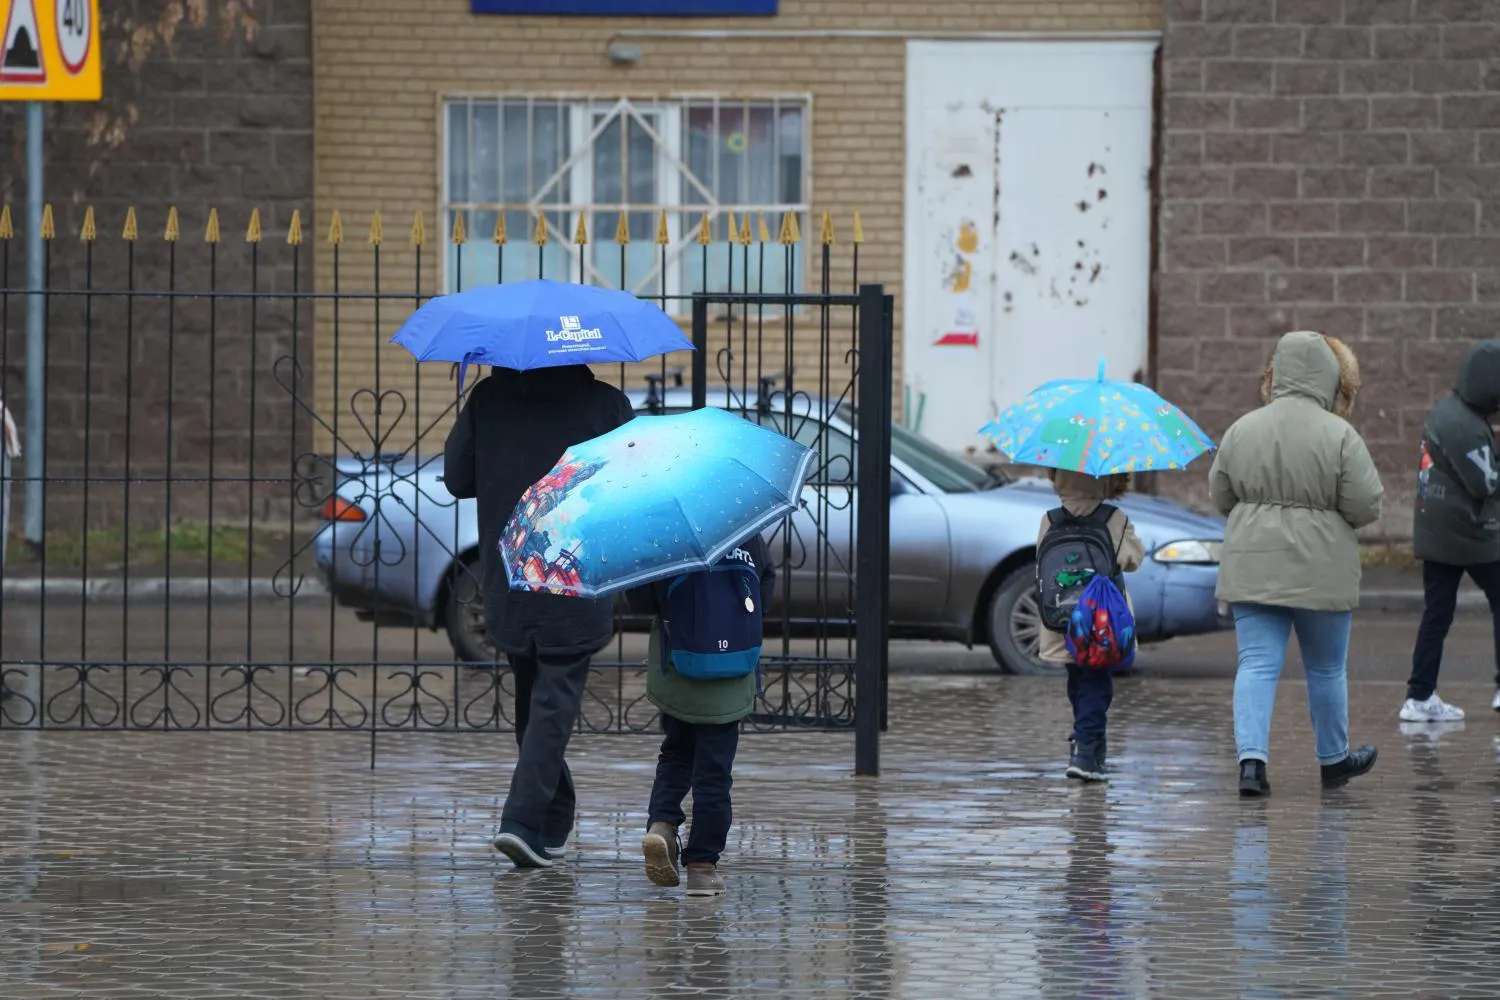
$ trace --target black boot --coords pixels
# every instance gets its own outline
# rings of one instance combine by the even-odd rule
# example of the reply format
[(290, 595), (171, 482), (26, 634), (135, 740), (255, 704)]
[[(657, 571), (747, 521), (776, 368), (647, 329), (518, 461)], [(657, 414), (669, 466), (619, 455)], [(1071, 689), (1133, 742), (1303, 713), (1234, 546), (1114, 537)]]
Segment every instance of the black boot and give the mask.
[(1351, 779), (1365, 774), (1373, 768), (1378, 754), (1377, 749), (1370, 745), (1365, 745), (1349, 752), (1345, 759), (1336, 763), (1322, 766), (1321, 771), (1322, 783), (1325, 788), (1341, 787)]
[(1245, 759), (1240, 762), (1240, 777), (1239, 792), (1241, 796), (1247, 797), (1262, 796), (1270, 793), (1270, 787), (1267, 775), (1266, 762), (1254, 759)]

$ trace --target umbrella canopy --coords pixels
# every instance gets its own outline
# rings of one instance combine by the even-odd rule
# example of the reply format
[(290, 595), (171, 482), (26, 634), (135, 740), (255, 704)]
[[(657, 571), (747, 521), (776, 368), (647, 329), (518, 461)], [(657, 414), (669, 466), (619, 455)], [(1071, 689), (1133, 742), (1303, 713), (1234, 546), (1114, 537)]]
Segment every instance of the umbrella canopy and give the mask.
[(790, 439), (723, 410), (710, 408), (672, 416), (641, 416), (613, 431), (570, 448), (549, 473), (524, 493), (499, 542), (512, 587), (593, 598), (713, 565), (743, 541), (795, 510), (816, 453)]
[(656, 305), (623, 291), (549, 280), (530, 281), (484, 286), (432, 299), (420, 307), (395, 334), (391, 341), (406, 348), (418, 361), (447, 361), (462, 365), (477, 364), (523, 370), (565, 365), (640, 361), (660, 354), (692, 349), (692, 343), (673, 320)]
[(1058, 380), (1042, 385), (981, 430), (1012, 462), (1061, 469), (1096, 476), (1183, 468), (1196, 457), (1214, 448), (1214, 444), (1189, 416), (1142, 384), (1105, 380), (1103, 364), (1095, 380)]

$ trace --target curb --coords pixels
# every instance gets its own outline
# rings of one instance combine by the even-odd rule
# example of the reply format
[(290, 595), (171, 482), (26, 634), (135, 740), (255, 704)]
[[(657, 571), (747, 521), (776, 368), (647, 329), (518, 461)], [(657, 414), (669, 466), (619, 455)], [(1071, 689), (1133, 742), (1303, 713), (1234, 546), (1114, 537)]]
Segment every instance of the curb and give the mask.
[[(100, 602), (186, 600), (203, 600), (209, 598), (286, 600), (285, 586), (270, 578), (230, 579), (148, 577), (130, 580), (128, 585), (121, 579), (41, 578), (4, 578), (0, 593), (6, 600), (33, 601), (73, 598), (93, 603)], [(322, 582), (308, 575), (294, 596), (296, 600), (327, 598), (329, 592)]]
[[(1360, 597), (1359, 610), (1387, 612), (1420, 613), (1424, 607), (1424, 593), (1418, 590), (1383, 591), (1364, 591)], [(1465, 590), (1458, 595), (1457, 608), (1458, 613), (1471, 613), (1488, 612), (1489, 608), (1484, 594)]]

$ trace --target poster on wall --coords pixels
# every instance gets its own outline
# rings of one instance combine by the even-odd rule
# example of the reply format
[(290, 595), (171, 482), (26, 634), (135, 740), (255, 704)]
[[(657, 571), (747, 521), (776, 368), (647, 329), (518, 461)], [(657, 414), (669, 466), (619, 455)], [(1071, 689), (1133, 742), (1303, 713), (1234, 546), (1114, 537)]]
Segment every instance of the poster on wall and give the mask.
[(543, 15), (562, 16), (597, 16), (720, 17), (743, 16), (771, 17), (777, 14), (778, 0), (470, 0), (473, 14)]

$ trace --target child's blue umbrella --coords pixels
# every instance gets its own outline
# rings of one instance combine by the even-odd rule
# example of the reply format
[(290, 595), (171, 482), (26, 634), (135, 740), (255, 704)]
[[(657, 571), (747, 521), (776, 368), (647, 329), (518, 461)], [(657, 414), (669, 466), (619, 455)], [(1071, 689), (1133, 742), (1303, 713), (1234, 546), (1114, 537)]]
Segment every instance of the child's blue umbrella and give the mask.
[(1142, 384), (1105, 380), (1102, 361), (1096, 379), (1058, 380), (1044, 384), (1000, 414), (997, 419), (980, 430), (1014, 463), (1049, 467), (1099, 477), (1113, 474), (1181, 469), (1198, 456), (1214, 448), (1213, 442), (1184, 412)]
[(640, 361), (661, 354), (692, 349), (692, 343), (659, 306), (623, 291), (550, 280), (530, 281), (483, 286), (429, 300), (406, 321), (391, 340), (404, 347), (419, 361), (444, 361), (460, 364), (459, 384), (462, 388), (464, 369), (475, 364), (523, 370), (566, 365)]
[(523, 494), (499, 541), (512, 588), (547, 591), (594, 598), (714, 565), (737, 545), (798, 508), (802, 487), (817, 454), (788, 438), (721, 409), (709, 408), (672, 416), (641, 416), (613, 431), (570, 448), (551, 471)]

